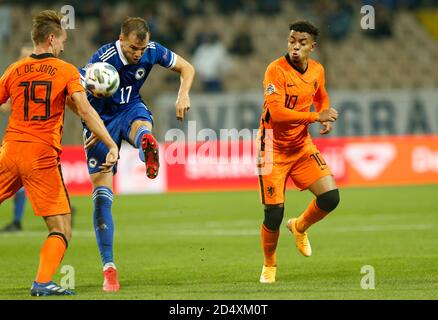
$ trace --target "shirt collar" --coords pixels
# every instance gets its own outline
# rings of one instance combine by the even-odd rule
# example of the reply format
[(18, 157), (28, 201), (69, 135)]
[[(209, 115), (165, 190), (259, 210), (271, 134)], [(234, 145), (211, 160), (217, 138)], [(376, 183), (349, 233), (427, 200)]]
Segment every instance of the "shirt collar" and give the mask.
[(290, 66), (301, 74), (304, 74), (307, 70), (309, 65), (308, 63), (305, 70), (300, 69), (299, 67), (294, 64), (293, 63), (288, 53), (286, 53), (285, 57), (287, 61)]
[(115, 43), (116, 48), (118, 52), (120, 58), (124, 66), (128, 65), (128, 62), (122, 51), (121, 47), (120, 40), (117, 40)]
[(47, 58), (56, 57), (51, 53), (43, 53), (38, 55), (34, 53), (33, 53), (29, 56), (36, 59), (43, 59)]

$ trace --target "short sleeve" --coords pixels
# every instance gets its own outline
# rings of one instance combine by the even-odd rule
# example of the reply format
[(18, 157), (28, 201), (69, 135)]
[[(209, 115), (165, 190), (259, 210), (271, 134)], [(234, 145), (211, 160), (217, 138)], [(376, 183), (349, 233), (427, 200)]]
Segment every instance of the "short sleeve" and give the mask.
[(284, 107), (285, 97), (285, 80), (284, 75), (275, 64), (270, 64), (265, 72), (264, 83), (263, 81), (264, 87), (264, 95), (265, 101), (268, 105), (277, 107)]
[(317, 112), (318, 111), (319, 112), (323, 110), (329, 109), (330, 105), (330, 100), (327, 92), (325, 86), (325, 74), (324, 69), (321, 65), (321, 71), (319, 77), (319, 85), (318, 89), (315, 94), (314, 99), (314, 104)]
[(13, 71), (13, 65), (12, 65), (8, 67), (8, 68), (5, 72), (0, 79), (0, 104), (4, 104), (9, 99), (10, 95), (9, 89), (8, 86), (9, 79), (11, 72), (12, 69)]
[(69, 96), (76, 92), (84, 92), (85, 90), (80, 81), (80, 74), (78, 70), (75, 67), (71, 66), (71, 73), (70, 71), (71, 76), (68, 82), (67, 83), (67, 91)]
[(156, 52), (156, 56), (155, 63), (160, 65), (166, 68), (172, 68), (176, 65), (177, 55), (173, 52), (160, 44), (155, 42), (151, 42), (148, 47), (148, 49), (155, 50)]
[(101, 62), (104, 60), (101, 58), (107, 57), (111, 58), (112, 57), (116, 54), (116, 50), (113, 46), (109, 48), (109, 49), (104, 46), (105, 47), (102, 47), (97, 51), (93, 54), (85, 66), (78, 69), (81, 77), (81, 82), (84, 86), (85, 82), (85, 76), (87, 67), (92, 64), (97, 62)]

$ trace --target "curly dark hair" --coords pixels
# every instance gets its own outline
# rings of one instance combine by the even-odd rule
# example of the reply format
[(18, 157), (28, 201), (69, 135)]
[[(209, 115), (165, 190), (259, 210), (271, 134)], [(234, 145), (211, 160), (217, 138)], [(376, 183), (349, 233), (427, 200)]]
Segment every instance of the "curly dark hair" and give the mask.
[(314, 25), (307, 21), (297, 21), (289, 25), (289, 30), (291, 31), (293, 30), (299, 32), (304, 32), (309, 34), (312, 35), (313, 39), (316, 41), (317, 38), (319, 34), (319, 30)]

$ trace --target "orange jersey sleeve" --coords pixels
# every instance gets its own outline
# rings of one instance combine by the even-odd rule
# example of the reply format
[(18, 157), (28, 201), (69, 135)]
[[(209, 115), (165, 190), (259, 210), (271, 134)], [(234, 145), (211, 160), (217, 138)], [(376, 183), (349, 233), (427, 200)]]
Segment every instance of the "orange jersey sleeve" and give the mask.
[(319, 85), (314, 97), (313, 103), (317, 112), (321, 112), (322, 111), (330, 108), (330, 102), (328, 94), (325, 87), (325, 73), (323, 68), (322, 67), (322, 72), (320, 73), (319, 82), (318, 80)]
[(284, 122), (302, 124), (308, 124), (316, 121), (317, 117), (317, 113), (315, 112), (295, 111), (293, 107), (296, 102), (294, 95), (287, 95), (289, 86), (294, 86), (293, 82), (288, 84), (284, 70), (278, 62), (273, 62), (267, 69), (265, 74), (264, 85), (265, 109), (269, 110), (273, 122)]
[(60, 152), (64, 117), (66, 96), (84, 89), (80, 83), (79, 73), (74, 66), (49, 54), (42, 54), (29, 57), (14, 63), (5, 73), (0, 81), (0, 102), (7, 97), (11, 97), (11, 113), (4, 141), (30, 141), (41, 142), (51, 145)]
[(71, 96), (73, 93), (78, 92), (83, 92), (85, 91), (84, 88), (81, 83), (80, 78), (80, 74), (79, 72), (74, 66), (70, 65), (74, 69), (70, 71), (72, 72), (71, 77), (67, 84), (67, 88), (68, 96)]
[(9, 95), (8, 85), (7, 81), (8, 81), (10, 73), (14, 66), (14, 64), (10, 65), (12, 66), (9, 66), (3, 75), (0, 79), (0, 104), (2, 104), (6, 103), (9, 98), (10, 94)]
[[(305, 71), (297, 70), (287, 55), (276, 60), (269, 65), (266, 71), (264, 81), (264, 110), (261, 121), (261, 130), (272, 129), (273, 144), (275, 148), (284, 149), (292, 149), (300, 147), (310, 141), (310, 136), (308, 132), (308, 125), (318, 120), (319, 116), (318, 113), (321, 109), (329, 107), (329, 102), (325, 87), (324, 74), (322, 65), (311, 59), (308, 60), (308, 65)], [(315, 105), (316, 112), (311, 111), (311, 105)]]

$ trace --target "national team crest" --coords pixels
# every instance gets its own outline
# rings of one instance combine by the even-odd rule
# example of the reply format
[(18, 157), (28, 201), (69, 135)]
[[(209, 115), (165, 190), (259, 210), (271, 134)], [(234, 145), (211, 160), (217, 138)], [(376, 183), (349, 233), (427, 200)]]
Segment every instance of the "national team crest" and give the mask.
[(267, 189), (267, 190), (269, 197), (273, 197), (275, 194), (275, 188), (273, 186), (269, 186)]
[(275, 92), (275, 87), (271, 82), (266, 88), (266, 94), (269, 95)]
[(138, 80), (142, 79), (145, 75), (145, 73), (146, 73), (144, 68), (140, 68), (136, 71), (135, 76), (135, 78)]
[(94, 169), (97, 165), (97, 160), (94, 158), (90, 158), (88, 162), (89, 167)]

